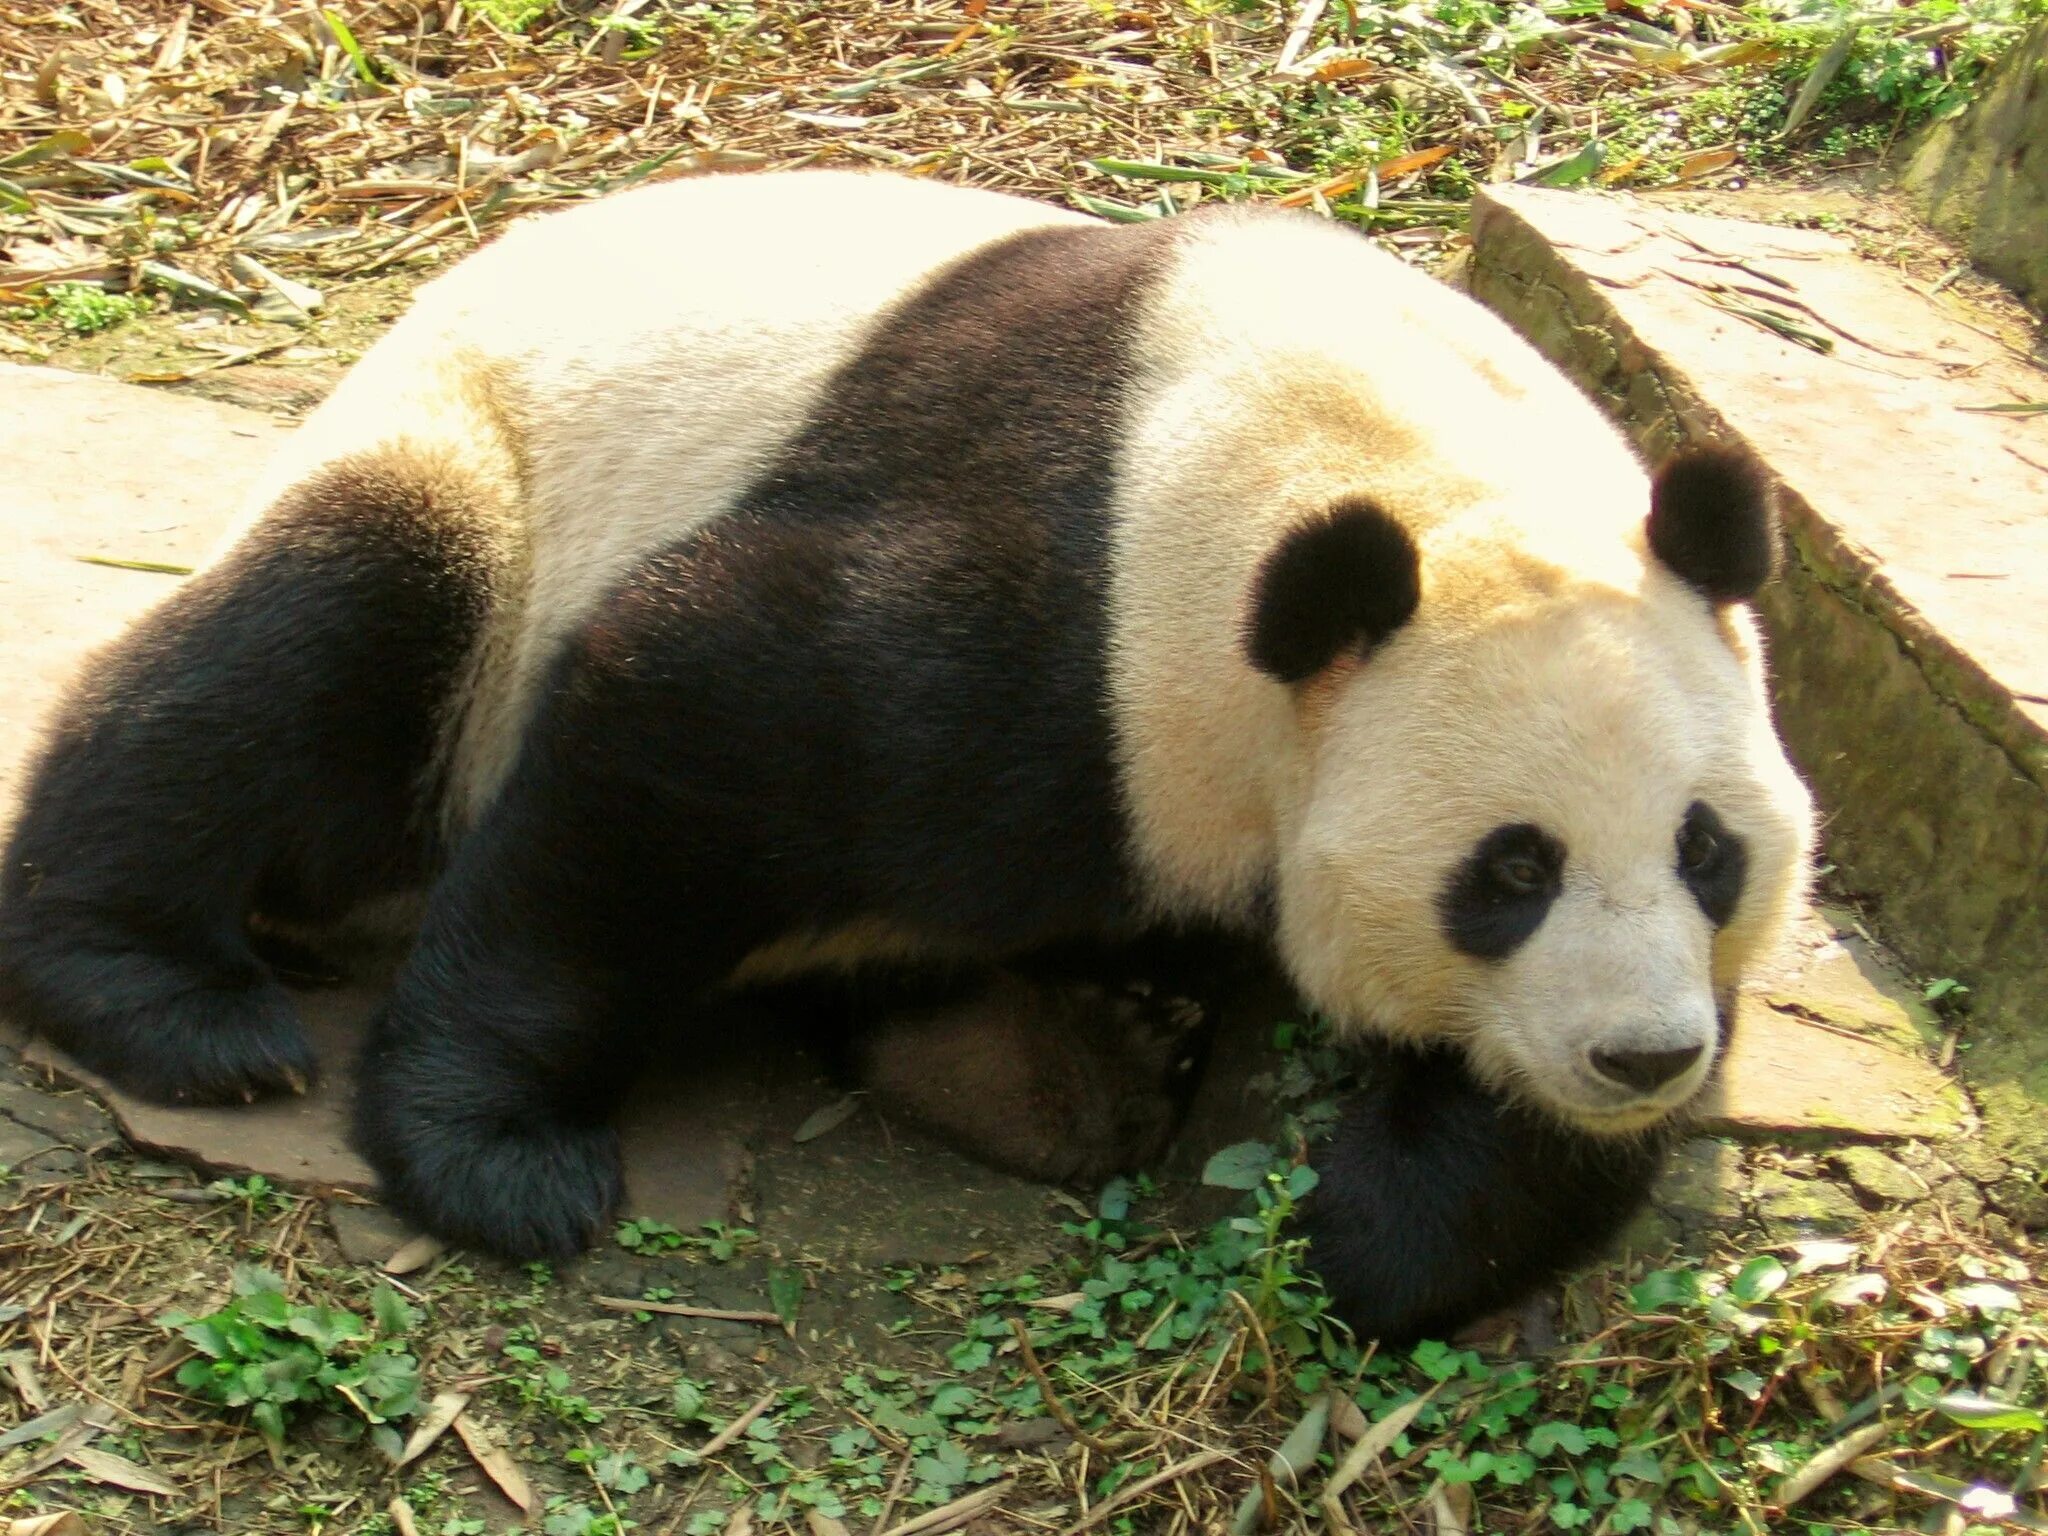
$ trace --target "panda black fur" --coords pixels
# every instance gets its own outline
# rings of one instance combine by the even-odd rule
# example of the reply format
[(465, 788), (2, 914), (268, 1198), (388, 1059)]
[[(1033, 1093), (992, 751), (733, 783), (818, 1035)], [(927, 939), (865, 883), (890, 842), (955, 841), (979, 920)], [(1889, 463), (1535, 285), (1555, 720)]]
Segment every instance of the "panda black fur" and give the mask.
[[(730, 984), (873, 957), (978, 962), (1211, 921), (1269, 940), (1306, 997), (1358, 1036), (1415, 1048), (1422, 1117), (1368, 1104), (1325, 1154), (1332, 1285), (1390, 1333), (1476, 1304), (1445, 1275), (1408, 1276), (1431, 1300), (1374, 1310), (1416, 1190), (1470, 1189), (1480, 1215), (1431, 1252), (1439, 1270), (1544, 1262), (1623, 1216), (1647, 1180), (1639, 1158), (1583, 1187), (1600, 1202), (1564, 1242), (1496, 1224), (1499, 1171), (1583, 1141), (1589, 1168), (1680, 1112), (1710, 1078), (1736, 983), (1796, 901), (1811, 811), (1772, 734), (1746, 598), (1768, 570), (1774, 536), (1761, 486), (1731, 459), (1698, 456), (1652, 482), (1596, 411), (1495, 319), (1339, 229), (1305, 217), (1228, 210), (1120, 228), (999, 196), (888, 178), (807, 172), (652, 187), (518, 227), (430, 287), (301, 432), (224, 555), (94, 662), (55, 723), (0, 873), (0, 1002), (103, 1073), (160, 1098), (219, 1101), (301, 1086), (314, 1070), (286, 995), (251, 943), (249, 914), (306, 925), (424, 892), (418, 939), (363, 1056), (356, 1136), (398, 1207), (446, 1237), (511, 1256), (562, 1255), (588, 1243), (621, 1191), (611, 1111), (639, 1061), (691, 1048), (687, 999)], [(1408, 1156), (1414, 1184), (1375, 1184), (1381, 1156)]]

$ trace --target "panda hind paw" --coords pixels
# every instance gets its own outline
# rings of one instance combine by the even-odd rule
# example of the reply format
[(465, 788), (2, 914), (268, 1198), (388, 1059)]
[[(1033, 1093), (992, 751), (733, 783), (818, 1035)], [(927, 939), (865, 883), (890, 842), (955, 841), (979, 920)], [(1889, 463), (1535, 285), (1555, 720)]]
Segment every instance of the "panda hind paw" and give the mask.
[(256, 967), (239, 968), (211, 957), (163, 955), (97, 940), (61, 946), (29, 938), (13, 944), (0, 935), (7, 956), (0, 966), (0, 1008), (88, 1069), (140, 1098), (171, 1105), (232, 1105), (309, 1091), (317, 1077), (317, 1062), (288, 992)]

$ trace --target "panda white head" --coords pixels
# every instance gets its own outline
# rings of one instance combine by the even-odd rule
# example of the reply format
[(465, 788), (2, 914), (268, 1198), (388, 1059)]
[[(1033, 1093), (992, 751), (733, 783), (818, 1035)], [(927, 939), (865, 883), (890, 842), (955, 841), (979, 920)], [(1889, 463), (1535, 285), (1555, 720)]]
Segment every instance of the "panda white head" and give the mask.
[(1293, 685), (1307, 758), (1283, 835), (1277, 894), (1282, 957), (1316, 1006), (1348, 1026), (1415, 1042), (1456, 1041), (1485, 1079), (1587, 1131), (1624, 1134), (1659, 1123), (1697, 1097), (1718, 1066), (1743, 970), (1779, 938), (1802, 892), (1812, 831), (1812, 807), (1772, 728), (1758, 640), (1744, 604), (1770, 575), (1777, 536), (1765, 486), (1743, 461), (1708, 451), (1669, 464), (1623, 534), (1587, 556), (1588, 530), (1551, 515), (1518, 519), (1516, 507), (1482, 506), (1414, 537), (1404, 523), (1369, 501), (1345, 502), (1292, 531), (1269, 556), (1254, 585), (1245, 645), (1258, 668)]

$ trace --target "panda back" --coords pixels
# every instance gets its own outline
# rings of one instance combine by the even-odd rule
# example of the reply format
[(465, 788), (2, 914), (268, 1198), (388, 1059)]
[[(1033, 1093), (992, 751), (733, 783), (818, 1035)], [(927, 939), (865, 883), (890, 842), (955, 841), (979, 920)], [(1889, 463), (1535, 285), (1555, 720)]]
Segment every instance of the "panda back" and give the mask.
[(338, 458), (433, 448), (498, 488), (499, 593), (454, 711), (451, 819), (461, 823), (489, 798), (509, 767), (542, 677), (567, 635), (615, 583), (649, 554), (724, 514), (788, 450), (879, 319), (937, 270), (984, 245), (1023, 230), (1092, 221), (1019, 198), (904, 178), (838, 172), (703, 177), (645, 187), (521, 223), (421, 290), (406, 317), (362, 359), (299, 434), (257, 494), (252, 520), (284, 491)]

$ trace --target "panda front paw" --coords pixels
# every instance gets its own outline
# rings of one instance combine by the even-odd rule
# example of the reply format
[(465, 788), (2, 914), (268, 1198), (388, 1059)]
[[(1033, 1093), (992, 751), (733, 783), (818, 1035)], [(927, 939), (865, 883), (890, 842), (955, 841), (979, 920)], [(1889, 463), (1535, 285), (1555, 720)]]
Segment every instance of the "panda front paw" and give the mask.
[(1307, 1209), (1308, 1258), (1329, 1293), (1333, 1312), (1359, 1335), (1396, 1348), (1426, 1337), (1445, 1340), (1490, 1314), (1518, 1306), (1546, 1284), (1599, 1254), (1644, 1202), (1663, 1162), (1668, 1137), (1657, 1135), (1608, 1140), (1565, 1128), (1478, 1083), (1454, 1048), (1422, 1052), (1382, 1050), (1328, 1137), (1310, 1152), (1319, 1179)]
[(420, 1228), (465, 1249), (516, 1262), (569, 1260), (598, 1240), (623, 1196), (621, 1152), (616, 1131), (608, 1125), (578, 1125), (534, 1115), (517, 1120), (465, 1115), (423, 1124), (394, 1123), (391, 1116), (370, 1106), (366, 1095), (358, 1104), (356, 1145), (378, 1173), (384, 1198), (399, 1213)]

